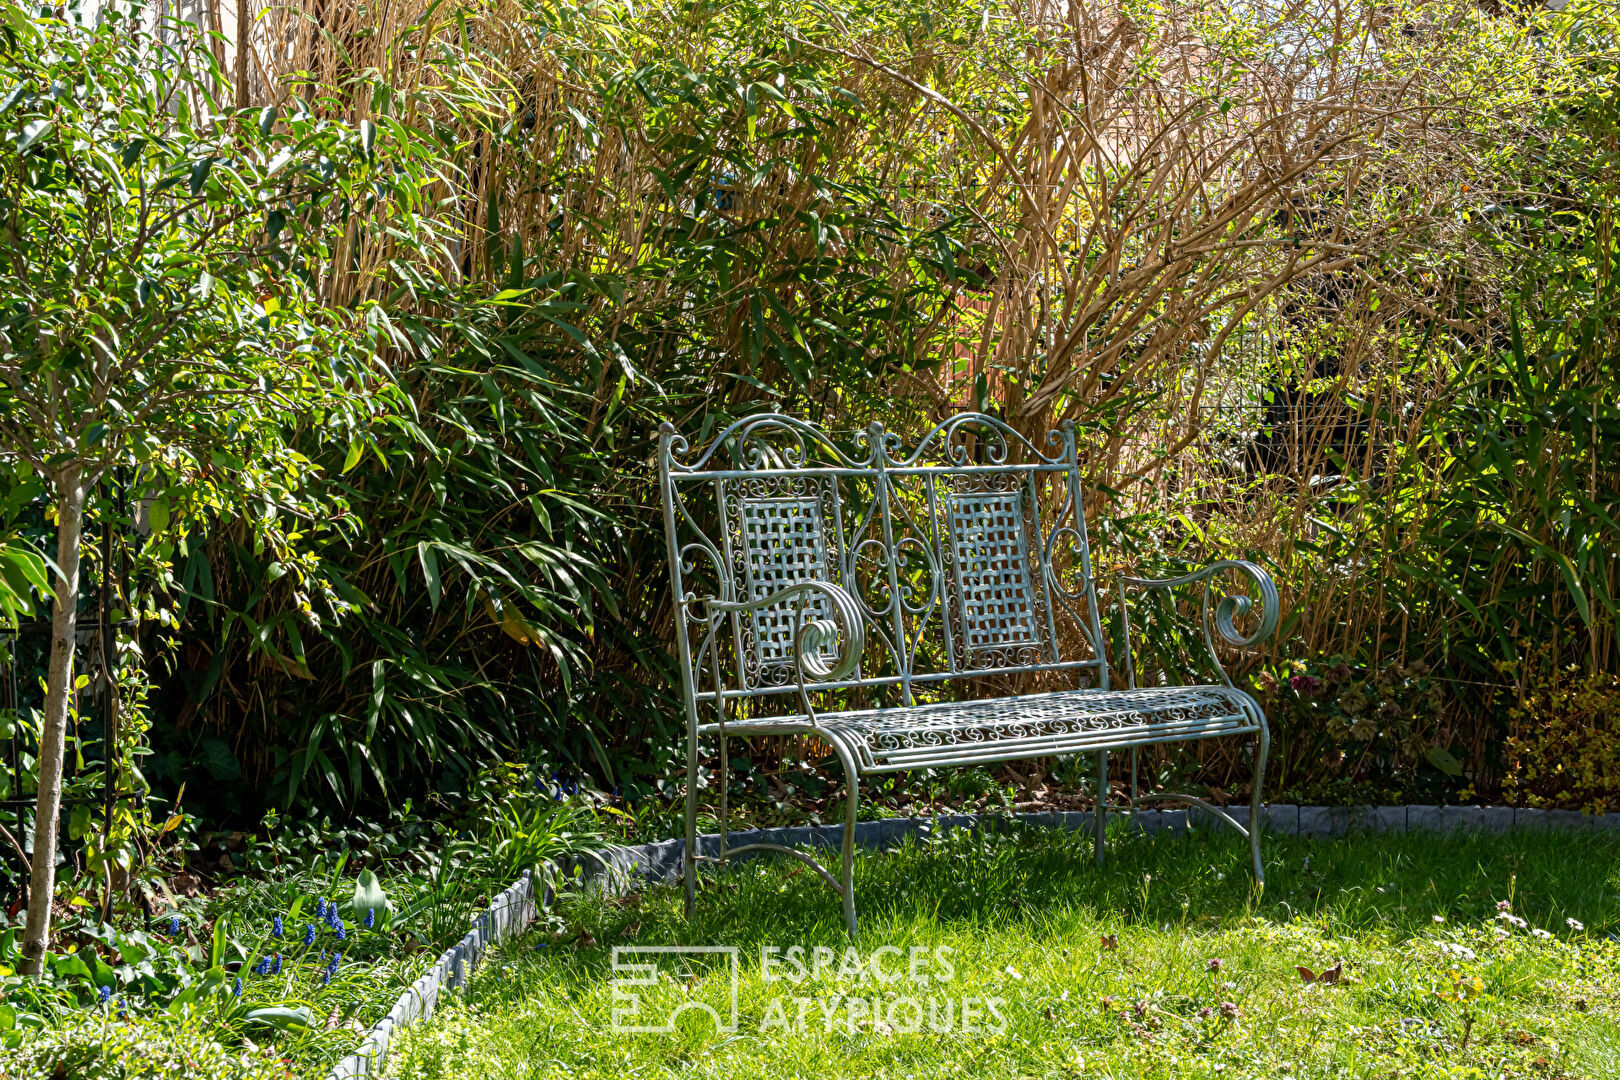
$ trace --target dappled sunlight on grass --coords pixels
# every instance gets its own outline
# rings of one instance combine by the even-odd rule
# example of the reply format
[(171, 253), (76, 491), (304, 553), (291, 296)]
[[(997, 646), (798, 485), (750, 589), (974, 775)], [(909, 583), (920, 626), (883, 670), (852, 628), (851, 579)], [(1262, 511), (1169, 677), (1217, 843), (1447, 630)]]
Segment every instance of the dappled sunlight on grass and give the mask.
[[(1115, 837), (1099, 870), (1084, 836), (1038, 832), (977, 836), (963, 832), (858, 861), (861, 935), (845, 938), (835, 897), (805, 869), (787, 860), (754, 861), (705, 878), (695, 923), (684, 920), (679, 889), (659, 887), (621, 898), (585, 897), (567, 901), (550, 929), (519, 940), (478, 974), (467, 997), (400, 1041), (392, 1073), (406, 1077), (677, 1076), (1454, 1076), (1599, 1077), (1620, 1074), (1620, 948), (1608, 934), (1620, 925), (1620, 845), (1600, 835), (1360, 836), (1326, 843), (1285, 837), (1268, 844), (1268, 886), (1254, 890), (1238, 838), (1213, 833)], [(726, 955), (656, 956), (657, 984), (614, 991), (613, 947), (695, 945), (737, 947), (737, 1030), (728, 1032), (731, 978)], [(614, 1021), (655, 1025), (684, 1005), (671, 1033), (615, 1033)], [(1453, 1001), (1436, 994), (1461, 985), (1480, 988)]]

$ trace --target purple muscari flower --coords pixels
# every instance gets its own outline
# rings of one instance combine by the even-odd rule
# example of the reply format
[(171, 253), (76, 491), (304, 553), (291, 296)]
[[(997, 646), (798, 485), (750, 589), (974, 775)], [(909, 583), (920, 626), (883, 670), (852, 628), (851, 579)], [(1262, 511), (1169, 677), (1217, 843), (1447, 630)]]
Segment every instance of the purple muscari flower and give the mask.
[(277, 975), (281, 973), (283, 964), (282, 955), (278, 953), (274, 955), (273, 963), (271, 967), (270, 974)]
[(242, 980), (239, 976), (234, 980), (233, 992), (233, 996), (240, 999), (242, 992)]
[(284, 929), (282, 917), (278, 914), (273, 917), (272, 928), (272, 937), (281, 938), (284, 934)]
[(327, 985), (330, 983), (332, 976), (332, 972), (330, 968), (323, 969), (321, 982), (323, 986)]
[(374, 908), (368, 908), (362, 924), (367, 929), (372, 929), (375, 925), (375, 912)]
[(128, 1014), (123, 1000), (120, 997), (115, 1003), (118, 1010), (118, 1017), (121, 1021), (127, 1019)]
[(303, 939), (303, 945), (307, 947), (313, 945), (316, 935), (316, 926), (312, 923), (307, 926)]
[(323, 897), (319, 897), (317, 901), (316, 909), (315, 913), (317, 918), (324, 919), (327, 917), (327, 900)]
[(333, 923), (337, 940), (342, 941), (346, 940), (346, 930), (344, 925), (340, 919)]
[(268, 957), (261, 957), (253, 966), (251, 970), (254, 975), (261, 975), (265, 974), (268, 962)]
[(171, 936), (178, 935), (180, 931), (180, 920), (178, 915), (171, 915), (168, 926), (168, 931)]
[(97, 1002), (98, 1005), (104, 1005), (108, 1000), (111, 995), (111, 987), (108, 985), (104, 985), (99, 988)]

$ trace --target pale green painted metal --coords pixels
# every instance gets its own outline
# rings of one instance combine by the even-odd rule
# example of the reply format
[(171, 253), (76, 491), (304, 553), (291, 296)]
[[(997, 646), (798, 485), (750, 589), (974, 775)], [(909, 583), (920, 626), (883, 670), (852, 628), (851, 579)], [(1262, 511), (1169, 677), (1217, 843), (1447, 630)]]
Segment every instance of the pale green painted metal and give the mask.
[[(1112, 690), (1085, 524), (1074, 428), (1069, 422), (1047, 436), (1048, 455), (993, 416), (967, 412), (934, 427), (909, 454), (880, 424), (872, 424), (842, 445), (817, 426), (776, 413), (746, 418), (720, 433), (698, 454), (668, 423), (659, 430), (658, 465), (688, 737), (685, 889), (689, 916), (695, 905), (699, 741), (714, 735), (721, 745), (721, 861), (725, 861), (729, 738), (789, 734), (823, 739), (843, 764), (848, 790), (840, 877), (820, 874), (842, 897), (847, 926), (854, 934), (853, 840), (861, 774), (1097, 752), (1099, 803), (1107, 804), (1109, 751), (1132, 751), (1131, 801), (1174, 800), (1212, 812), (1249, 835), (1255, 877), (1263, 883), (1258, 822), (1269, 735), (1263, 711), (1250, 696), (1234, 688), (1216, 656), (1215, 640), (1251, 648), (1276, 630), (1280, 604), (1270, 577), (1255, 563), (1227, 560), (1174, 579), (1117, 578), (1128, 688)], [(1248, 828), (1195, 796), (1136, 796), (1136, 753), (1143, 746), (1246, 733), (1256, 738), (1253, 807)], [(1201, 585), (1203, 642), (1220, 684), (1137, 687), (1129, 636), (1128, 590), (1167, 590)], [(1040, 673), (1078, 673), (1096, 685), (1051, 693), (950, 699), (949, 690), (966, 680)], [(1224, 591), (1211, 607), (1213, 587), (1231, 571), (1244, 575), (1257, 597)], [(861, 707), (818, 711), (812, 696), (857, 695)], [(1259, 604), (1258, 626), (1245, 636), (1236, 625)], [(1096, 858), (1102, 861), (1105, 815), (1097, 815)], [(1079, 641), (1082, 656), (1063, 656), (1065, 641)]]

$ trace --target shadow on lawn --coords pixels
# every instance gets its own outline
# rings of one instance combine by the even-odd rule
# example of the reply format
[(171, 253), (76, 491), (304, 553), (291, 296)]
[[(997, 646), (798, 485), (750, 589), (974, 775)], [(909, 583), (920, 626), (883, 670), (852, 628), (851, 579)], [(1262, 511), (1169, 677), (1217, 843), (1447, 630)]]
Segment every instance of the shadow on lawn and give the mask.
[[(1431, 927), (1436, 914), (1450, 921), (1488, 919), (1502, 899), (1535, 925), (1560, 926), (1571, 916), (1599, 934), (1620, 928), (1620, 840), (1601, 834), (1558, 832), (1432, 835), (1365, 834), (1323, 842), (1289, 836), (1266, 839), (1267, 886), (1256, 891), (1247, 868), (1247, 847), (1234, 833), (1194, 830), (1180, 836), (1127, 834), (1110, 837), (1104, 867), (1094, 866), (1089, 838), (1059, 830), (1014, 828), (1002, 834), (957, 832), (887, 853), (863, 853), (857, 861), (857, 896), (863, 936), (889, 937), (918, 922), (965, 929), (1023, 924), (1034, 936), (1074, 921), (1186, 925), (1209, 930), (1255, 914), (1274, 921), (1306, 917), (1342, 932), (1378, 931), (1399, 939)], [(838, 900), (831, 890), (793, 860), (766, 857), (704, 874), (693, 924), (682, 916), (680, 887), (656, 887), (621, 901), (579, 900), (565, 907), (569, 921), (587, 928), (601, 945), (718, 942), (748, 947), (779, 940), (845, 944)]]

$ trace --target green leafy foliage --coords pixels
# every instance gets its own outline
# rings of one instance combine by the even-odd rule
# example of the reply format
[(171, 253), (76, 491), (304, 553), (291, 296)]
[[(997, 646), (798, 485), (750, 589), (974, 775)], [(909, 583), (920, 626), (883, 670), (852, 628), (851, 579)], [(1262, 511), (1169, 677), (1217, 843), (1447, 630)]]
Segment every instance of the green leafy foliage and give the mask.
[[(1417, 133), (1342, 131), (1358, 166), (1317, 160), (1275, 213), (1236, 211), (1220, 251), (1320, 244), (1336, 268), (1291, 284), (1223, 332), (1213, 309), (1177, 314), (1200, 269), (1158, 270), (1155, 158), (1076, 161), (1054, 248), (1026, 218), (1029, 190), (990, 143), (1067, 170), (1060, 142), (1034, 150), (1044, 117), (1095, 108), (1077, 87), (1101, 56), (1135, 91), (1163, 75), (1155, 35), (1078, 25), (1072, 38), (966, 5), (718, 5), (691, 10), (521, 2), (466, 16), (483, 29), (465, 35), (427, 16), (398, 28), (418, 48), (390, 86), (331, 87), (311, 116), (371, 116), (357, 150), (382, 155), (393, 138), (442, 156), (409, 167), (460, 179), (432, 220), (454, 243), (407, 245), (379, 229), (355, 257), (380, 279), (371, 291), (322, 278), (329, 305), (380, 297), (367, 322), (385, 341), (411, 408), (362, 426), (307, 425), (294, 442), (337, 509), (302, 532), (297, 559), (261, 549), (238, 517), (177, 554), (171, 597), (181, 625), (157, 709), (189, 720), (161, 740), (153, 778), (167, 792), (209, 770), (224, 742), (259, 802), (344, 805), (461, 788), (482, 762), (533, 753), (630, 794), (665, 790), (680, 734), (668, 651), (664, 553), (649, 483), (649, 434), (665, 419), (699, 440), (734, 416), (771, 408), (840, 426), (879, 418), (898, 431), (970, 403), (1040, 428), (1061, 414), (1080, 423), (1102, 581), (1117, 567), (1172, 572), (1223, 554), (1266, 560), (1290, 608), (1276, 652), (1236, 666), (1338, 655), (1370, 669), (1417, 660), (1456, 683), (1439, 718), (1461, 776), (1416, 752), (1299, 760), (1325, 785), (1347, 767), (1402, 772), (1401, 784), (1491, 785), (1503, 726), (1497, 669), (1521, 620), (1567, 642), (1607, 642), (1612, 471), (1605, 471), (1609, 270), (1598, 145), (1614, 127), (1601, 13), (1500, 20), (1446, 5), (1412, 5), (1412, 23), (1446, 29), (1384, 42), (1378, 77), (1444, 86), (1449, 104)], [(1202, 8), (1188, 32), (1233, 61), (1183, 87), (1209, 139), (1260, 106), (1242, 75), (1283, 30)], [(1169, 671), (1202, 649), (1165, 612), (1146, 637)], [(341, 71), (378, 42), (355, 36), (342, 56), (313, 41), (299, 70)], [(1241, 757), (1222, 748), (1194, 763), (1203, 781), (1230, 789)], [(1335, 47), (1296, 57), (1324, 96), (1338, 69)], [(1293, 272), (1269, 256), (1246, 266), (1236, 297)], [(1375, 255), (1343, 252), (1346, 229), (1407, 238)], [(1178, 206), (1249, 197), (1211, 175)], [(1287, 466), (1255, 467), (1261, 447), (1290, 440)], [(234, 786), (208, 812), (257, 814)], [(1351, 34), (1298, 9), (1300, 33)], [(1553, 80), (1579, 108), (1544, 99), (1537, 80)], [(1288, 380), (1316, 405), (1281, 407)], [(264, 220), (267, 233), (294, 226), (279, 209)], [(1517, 299), (1526, 327), (1516, 340), (1507, 315)], [(1037, 83), (1064, 107), (1035, 109)], [(1165, 367), (1126, 363), (1164, 348)], [(1158, 122), (1149, 107), (1109, 122)], [(267, 132), (282, 122), (268, 109), (251, 118)]]
[[(10, 460), (45, 479), (56, 518), (57, 601), (38, 747), (38, 846), (33, 857), (29, 919), (22, 964), (32, 975), (46, 948), (70, 699), (82, 687), (74, 672), (82, 522), (91, 491), (114, 468), (133, 472), (140, 494), (187, 517), (252, 504), (243, 522), (257, 547), (282, 555), (279, 565), (306, 589), (314, 588), (293, 554), (300, 520), (335, 521), (338, 509), (305, 485), (310, 463), (289, 441), (296, 423), (313, 421), (334, 429), (363, 426), (394, 397), (361, 311), (321, 306), (309, 285), (329, 268), (346, 230), (374, 212), (411, 237), (420, 179), (403, 166), (413, 147), (385, 156), (349, 126), (313, 115), (302, 98), (269, 125), (218, 101), (224, 78), (205, 34), (164, 14), (149, 28), (135, 8), (114, 2), (87, 19), (0, 6), (0, 64), (7, 86), (0, 144), (0, 229), (0, 439)], [(84, 836), (89, 822), (74, 821), (68, 833)]]
[[(459, 783), (487, 762), (542, 741), (577, 763), (612, 738), (611, 729), (582, 705), (576, 684), (590, 669), (588, 650), (602, 618), (618, 615), (604, 562), (613, 556), (621, 524), (608, 497), (602, 455), (585, 440), (578, 385), (523, 354), (526, 328), (511, 315), (487, 327), (495, 337), (467, 342), (440, 328), (447, 348), (461, 341), (461, 354), (411, 366), (400, 373), (418, 413), (370, 432), (364, 462), (343, 473), (339, 463), (353, 451), (315, 430), (304, 445), (312, 459), (327, 462), (332, 491), (366, 524), (358, 542), (336, 535), (304, 545), (326, 583), (313, 620), (297, 609), (301, 589), (247, 544), (229, 534), (192, 550), (180, 568), (178, 611), (194, 632), (205, 630), (211, 661), (206, 668), (185, 673), (187, 699), (222, 716), (241, 714), (251, 738), (246, 757), (278, 802), (310, 794), (342, 801), (419, 791), (423, 776)], [(252, 694), (236, 675), (242, 669), (256, 671)]]
[[(90, 483), (115, 464), (141, 470), (159, 529), (177, 509), (248, 499), (273, 509), (296, 502), (307, 462), (283, 443), (288, 420), (320, 407), (328, 425), (363, 422), (373, 396), (386, 400), (387, 375), (373, 364), (368, 336), (349, 332), (356, 317), (313, 304), (305, 283), (325, 265), (351, 205), (389, 203), (405, 221), (418, 197), (413, 183), (389, 167), (376, 167), (353, 130), (296, 106), (266, 129), (218, 102), (212, 90), (222, 78), (204, 41), (184, 30), (165, 40), (123, 23), (124, 8), (114, 4), (90, 27), (37, 18), (14, 6), (3, 13), (11, 29), (3, 59), (8, 85), (4, 122), (13, 132), (0, 159), (0, 195), (9, 209), (0, 275), (8, 301), (0, 315), (5, 379), (0, 385), (0, 428), (9, 454), (54, 480), (70, 464)], [(274, 242), (264, 231), (267, 213), (296, 210)]]
[[(1268, 784), (1278, 802), (1387, 805), (1415, 801), (1445, 801), (1464, 786), (1464, 767), (1452, 750), (1452, 734), (1446, 722), (1447, 686), (1421, 660), (1405, 666), (1392, 661), (1377, 668), (1330, 656), (1315, 662), (1296, 661), (1277, 671), (1258, 671), (1252, 691), (1266, 710), (1275, 737)], [(1323, 777), (1322, 763), (1338, 766)]]
[(0, 540), (0, 625), (15, 626), (19, 618), (33, 615), (37, 597), (49, 599), (52, 595), (44, 559), (20, 541), (12, 540)]
[(1620, 678), (1607, 673), (1584, 672), (1574, 668), (1539, 670), (1533, 667), (1525, 681), (1523, 697), (1509, 709), (1512, 726), (1505, 751), (1504, 788), (1514, 798), (1534, 807), (1561, 806), (1599, 814), (1620, 810)]

